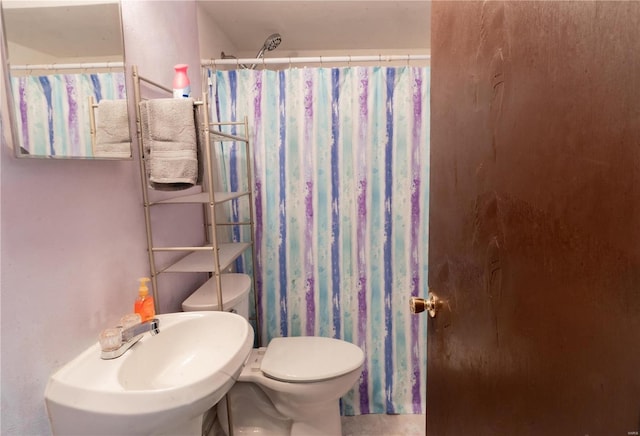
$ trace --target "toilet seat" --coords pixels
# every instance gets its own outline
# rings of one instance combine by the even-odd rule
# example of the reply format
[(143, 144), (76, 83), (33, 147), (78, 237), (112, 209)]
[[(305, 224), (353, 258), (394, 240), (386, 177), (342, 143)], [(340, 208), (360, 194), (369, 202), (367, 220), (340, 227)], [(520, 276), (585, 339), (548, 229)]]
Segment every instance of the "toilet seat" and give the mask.
[(338, 377), (357, 369), (364, 363), (364, 353), (358, 346), (341, 340), (323, 337), (287, 337), (272, 339), (267, 348), (260, 364), (260, 369), (265, 376), (278, 380), (288, 382), (315, 382)]
[(365, 359), (364, 352), (357, 346), (337, 339), (314, 337), (274, 338), (266, 348), (252, 349), (235, 383), (228, 393), (233, 410), (239, 411), (233, 424), (251, 434), (285, 434), (293, 436), (310, 436), (341, 435), (341, 428), (339, 399), (352, 389), (361, 375)]

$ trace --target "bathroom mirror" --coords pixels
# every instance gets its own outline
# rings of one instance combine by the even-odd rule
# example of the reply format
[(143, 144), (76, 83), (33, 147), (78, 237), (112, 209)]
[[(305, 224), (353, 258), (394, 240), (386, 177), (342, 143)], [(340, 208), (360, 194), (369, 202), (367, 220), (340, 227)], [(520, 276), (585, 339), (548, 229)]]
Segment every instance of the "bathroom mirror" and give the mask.
[(14, 112), (15, 146), (16, 155), (20, 157), (114, 159), (131, 159), (131, 136), (129, 127), (126, 98), (123, 37), (120, 4), (118, 0), (0, 0), (3, 22), (2, 26), (7, 47), (7, 54), (12, 95), (8, 97)]

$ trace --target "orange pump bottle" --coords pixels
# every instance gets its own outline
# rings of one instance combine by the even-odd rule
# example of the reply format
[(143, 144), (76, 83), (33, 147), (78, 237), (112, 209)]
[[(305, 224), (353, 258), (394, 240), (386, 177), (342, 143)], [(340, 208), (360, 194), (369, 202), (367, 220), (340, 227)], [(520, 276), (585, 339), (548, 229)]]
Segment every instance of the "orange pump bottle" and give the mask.
[(140, 315), (142, 323), (155, 317), (155, 309), (153, 297), (149, 295), (149, 291), (147, 285), (150, 279), (145, 277), (139, 279), (140, 283), (138, 293), (138, 297), (134, 304), (134, 312)]

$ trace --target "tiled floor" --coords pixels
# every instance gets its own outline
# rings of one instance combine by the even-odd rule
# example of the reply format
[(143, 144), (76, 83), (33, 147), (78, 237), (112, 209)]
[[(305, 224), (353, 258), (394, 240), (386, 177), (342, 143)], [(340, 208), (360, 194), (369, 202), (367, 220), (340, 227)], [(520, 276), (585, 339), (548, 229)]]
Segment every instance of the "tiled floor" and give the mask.
[(342, 417), (342, 432), (343, 436), (421, 436), (425, 435), (425, 415), (396, 415), (370, 414), (365, 415), (346, 417)]

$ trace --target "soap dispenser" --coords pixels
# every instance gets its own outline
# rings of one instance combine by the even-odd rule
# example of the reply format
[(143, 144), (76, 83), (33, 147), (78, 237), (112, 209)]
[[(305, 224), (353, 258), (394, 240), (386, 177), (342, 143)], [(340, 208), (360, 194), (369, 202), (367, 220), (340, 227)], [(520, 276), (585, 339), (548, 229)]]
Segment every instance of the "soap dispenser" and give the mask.
[(144, 277), (139, 279), (140, 283), (138, 293), (138, 297), (135, 302), (134, 307), (134, 312), (140, 315), (142, 323), (155, 317), (155, 309), (153, 297), (149, 295), (149, 290), (146, 283), (150, 281), (150, 278)]

